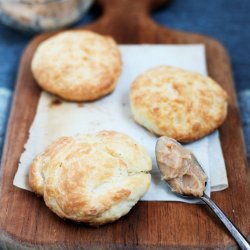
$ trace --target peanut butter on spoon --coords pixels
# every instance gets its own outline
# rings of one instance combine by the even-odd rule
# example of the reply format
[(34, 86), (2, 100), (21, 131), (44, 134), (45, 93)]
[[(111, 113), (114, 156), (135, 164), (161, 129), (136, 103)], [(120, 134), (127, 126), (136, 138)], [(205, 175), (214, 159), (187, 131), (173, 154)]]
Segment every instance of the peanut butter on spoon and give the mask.
[(164, 180), (166, 180), (173, 192), (180, 196), (184, 198), (190, 199), (193, 197), (197, 197), (210, 207), (210, 208), (222, 222), (237, 242), (241, 249), (246, 250), (250, 250), (250, 246), (248, 241), (246, 238), (227, 217), (217, 205), (204, 193), (207, 181), (207, 177), (205, 173), (193, 154), (179, 143), (175, 140), (164, 136), (157, 139), (156, 149), (156, 153), (157, 163)]
[(190, 195), (198, 197), (202, 196), (204, 192), (207, 179), (207, 177), (205, 173), (194, 159), (191, 152), (185, 148), (181, 146), (178, 142), (173, 139), (164, 136), (157, 140), (156, 149), (156, 154), (158, 166), (163, 177), (168, 183), (173, 191), (179, 194), (186, 195)]

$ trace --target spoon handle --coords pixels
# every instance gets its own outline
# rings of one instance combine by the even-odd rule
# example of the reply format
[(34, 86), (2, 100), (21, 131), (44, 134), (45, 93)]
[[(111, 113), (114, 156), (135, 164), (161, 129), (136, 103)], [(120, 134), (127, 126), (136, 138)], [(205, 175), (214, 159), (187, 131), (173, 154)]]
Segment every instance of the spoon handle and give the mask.
[(210, 208), (217, 216), (223, 223), (237, 242), (241, 249), (246, 250), (250, 250), (250, 246), (248, 241), (243, 235), (236, 227), (227, 217), (217, 205), (205, 194), (202, 195), (204, 196), (200, 197)]

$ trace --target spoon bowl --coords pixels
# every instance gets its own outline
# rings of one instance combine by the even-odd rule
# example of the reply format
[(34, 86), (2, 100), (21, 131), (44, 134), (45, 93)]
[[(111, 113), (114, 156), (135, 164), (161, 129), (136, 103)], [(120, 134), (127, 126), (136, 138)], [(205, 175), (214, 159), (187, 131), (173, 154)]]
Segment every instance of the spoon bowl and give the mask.
[(163, 179), (167, 181), (172, 191), (177, 193), (181, 195), (193, 196), (198, 197), (202, 196), (205, 190), (207, 181), (207, 176), (204, 170), (199, 163), (195, 156), (189, 150), (185, 148), (179, 143), (174, 139), (163, 136), (157, 140), (156, 146), (155, 150), (157, 163), (160, 171), (163, 177)]

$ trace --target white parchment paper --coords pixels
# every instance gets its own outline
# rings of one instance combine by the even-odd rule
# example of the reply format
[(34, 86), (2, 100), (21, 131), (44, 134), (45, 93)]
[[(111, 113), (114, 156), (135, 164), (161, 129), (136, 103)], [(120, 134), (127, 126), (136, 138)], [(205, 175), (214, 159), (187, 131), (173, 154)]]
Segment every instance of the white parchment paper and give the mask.
[[(44, 150), (46, 146), (60, 136), (73, 135), (80, 133), (95, 133), (102, 130), (113, 130), (123, 132), (129, 135), (146, 148), (153, 160), (152, 179), (151, 187), (141, 200), (176, 201), (181, 201), (188, 202), (172, 194), (165, 182), (161, 180), (160, 174), (156, 165), (155, 156), (155, 143), (158, 138), (134, 122), (131, 112), (129, 102), (129, 89), (132, 82), (138, 74), (142, 73), (148, 69), (160, 65), (169, 65), (178, 67), (193, 71), (207, 75), (204, 45), (120, 45), (123, 63), (123, 71), (119, 81), (117, 87), (113, 93), (95, 102), (82, 104), (70, 102), (62, 102), (57, 105), (56, 97), (45, 92), (42, 92), (39, 102), (35, 118), (29, 132), (29, 138), (25, 146), (25, 150), (21, 157), (17, 172), (14, 179), (14, 185), (23, 189), (30, 190), (27, 182), (28, 170), (32, 161), (35, 156)], [(225, 166), (220, 144), (219, 135), (217, 131), (212, 134), (200, 140), (186, 145), (187, 148), (191, 149), (196, 156), (206, 172), (209, 178), (206, 192), (209, 196), (211, 191), (218, 191), (227, 188), (228, 184)]]

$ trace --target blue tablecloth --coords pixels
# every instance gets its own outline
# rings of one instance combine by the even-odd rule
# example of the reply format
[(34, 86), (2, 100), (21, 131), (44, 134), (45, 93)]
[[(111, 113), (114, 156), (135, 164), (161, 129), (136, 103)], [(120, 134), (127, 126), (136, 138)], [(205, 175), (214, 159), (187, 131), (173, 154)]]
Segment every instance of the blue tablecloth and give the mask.
[[(231, 58), (238, 98), (241, 110), (241, 114), (248, 154), (248, 159), (250, 159), (250, 79), (250, 17), (249, 13), (250, 7), (250, 0), (244, 0), (239, 1), (231, 0), (213, 0), (209, 1), (187, 0), (174, 0), (165, 7), (158, 10), (153, 13), (153, 18), (162, 25), (181, 30), (206, 34), (215, 38), (222, 42), (227, 49)], [(24, 48), (33, 36), (16, 31), (0, 24), (0, 157), (5, 135), (6, 124), (8, 119), (12, 93), (14, 88), (20, 57)], [(84, 25), (98, 18), (99, 14), (97, 8), (93, 8), (75, 25)]]

